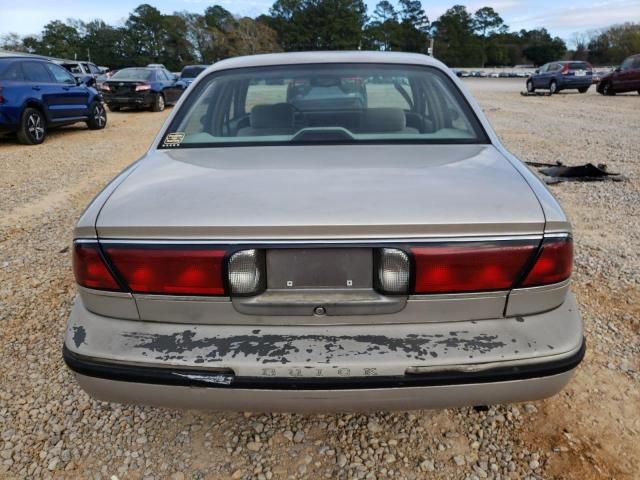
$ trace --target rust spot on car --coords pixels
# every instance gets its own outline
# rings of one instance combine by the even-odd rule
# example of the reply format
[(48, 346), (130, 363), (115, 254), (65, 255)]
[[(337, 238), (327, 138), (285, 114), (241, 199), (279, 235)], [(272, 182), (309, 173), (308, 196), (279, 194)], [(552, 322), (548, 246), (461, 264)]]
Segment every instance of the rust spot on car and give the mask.
[[(439, 351), (453, 349), (469, 352), (486, 353), (506, 346), (505, 342), (500, 341), (497, 335), (482, 334), (466, 338), (469, 332), (465, 330), (450, 332), (452, 336), (436, 335), (411, 335), (401, 338), (397, 338), (378, 335), (335, 336), (329, 335), (241, 335), (229, 337), (212, 337), (196, 338), (195, 330), (187, 330), (169, 335), (138, 333), (128, 333), (123, 336), (135, 342), (131, 347), (157, 353), (157, 360), (183, 360), (186, 352), (192, 352), (194, 361), (198, 363), (222, 361), (238, 357), (254, 357), (262, 363), (288, 363), (292, 361), (290, 357), (303, 351), (309, 354), (320, 351), (325, 351), (324, 361), (328, 363), (343, 358), (351, 358), (355, 356), (372, 356), (377, 353), (394, 352), (404, 353), (408, 358), (424, 360), (429, 357), (436, 358)], [(298, 360), (302, 362), (318, 361), (318, 357), (309, 357)]]
[(74, 333), (73, 337), (73, 341), (76, 347), (77, 348), (79, 348), (84, 342), (85, 344), (86, 336), (86, 331), (84, 327), (82, 326), (74, 326), (73, 329)]

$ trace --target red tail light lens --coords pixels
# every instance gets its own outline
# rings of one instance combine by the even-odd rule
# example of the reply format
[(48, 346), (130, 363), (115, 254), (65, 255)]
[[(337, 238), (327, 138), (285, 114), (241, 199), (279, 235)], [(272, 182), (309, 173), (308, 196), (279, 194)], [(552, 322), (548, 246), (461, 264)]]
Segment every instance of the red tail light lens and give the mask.
[(104, 249), (112, 264), (133, 293), (145, 293), (187, 295), (224, 295), (225, 291), (223, 279), (223, 262), (225, 255), (225, 250), (202, 248), (165, 247), (161, 248), (149, 247), (141, 248), (129, 247), (109, 246)]
[(151, 90), (151, 85), (149, 84), (140, 84), (135, 87), (135, 91), (137, 92), (142, 91), (146, 91)]
[(467, 244), (453, 245), (449, 244), (442, 246), (429, 246), (412, 248), (415, 267), (414, 293), (448, 293), (510, 289), (518, 279), (535, 249), (534, 244), (516, 245)]
[(544, 285), (556, 283), (566, 280), (571, 276), (573, 260), (573, 243), (570, 237), (558, 239), (546, 239), (541, 247), (541, 251), (534, 265), (527, 275), (521, 286), (528, 287)]
[(565, 74), (569, 74), (570, 70), (569, 68), (569, 64), (564, 64), (562, 69), (561, 73), (567, 75)]
[(111, 89), (109, 85), (105, 83), (104, 82), (101, 86), (101, 90), (104, 91), (111, 91)]
[(101, 255), (97, 244), (85, 243), (77, 243), (74, 245), (73, 258), (73, 268), (75, 277), (78, 284), (87, 288), (103, 290), (120, 290), (120, 287), (105, 264)]

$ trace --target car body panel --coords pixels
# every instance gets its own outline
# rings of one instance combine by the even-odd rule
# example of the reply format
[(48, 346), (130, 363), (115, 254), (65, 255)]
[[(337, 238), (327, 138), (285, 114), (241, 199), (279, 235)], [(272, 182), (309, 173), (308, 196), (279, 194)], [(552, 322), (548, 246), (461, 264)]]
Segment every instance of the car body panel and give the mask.
[[(336, 148), (329, 159), (323, 146), (246, 147), (210, 150), (205, 149), (163, 150), (150, 153), (112, 195), (102, 210), (96, 224), (101, 238), (265, 239), (358, 238), (542, 233), (545, 219), (537, 198), (515, 168), (493, 146), (443, 145), (387, 145), (365, 146), (355, 145)], [(171, 189), (163, 189), (163, 196), (154, 194), (158, 186), (171, 181)], [(224, 201), (224, 208), (216, 207)]]
[[(574, 297), (570, 293), (561, 306), (548, 312), (533, 315), (477, 321), (382, 325), (343, 325), (338, 328), (331, 325), (206, 325), (198, 323), (144, 322), (99, 316), (88, 311), (81, 300), (76, 301), (65, 335), (65, 345), (71, 352), (86, 357), (107, 358), (116, 363), (129, 363), (137, 365), (154, 364), (176, 367), (231, 369), (237, 377), (275, 376), (279, 377), (302, 376), (366, 376), (365, 368), (374, 368), (377, 376), (403, 376), (408, 369), (447, 369), (503, 362), (544, 361), (557, 356), (570, 356), (581, 348), (584, 334)], [(348, 375), (337, 372), (341, 368), (351, 369)], [(320, 369), (322, 374), (307, 372), (310, 368)], [(291, 373), (290, 368), (304, 369), (302, 373)]]

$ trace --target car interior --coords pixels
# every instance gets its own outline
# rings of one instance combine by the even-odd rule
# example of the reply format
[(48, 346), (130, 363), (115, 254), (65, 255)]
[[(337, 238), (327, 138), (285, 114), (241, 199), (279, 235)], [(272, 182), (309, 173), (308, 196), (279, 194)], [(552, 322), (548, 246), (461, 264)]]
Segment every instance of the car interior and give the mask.
[(445, 87), (442, 79), (435, 75), (370, 77), (347, 75), (324, 76), (318, 78), (310, 77), (278, 78), (244, 78), (233, 81), (223, 78), (211, 81), (196, 98), (176, 131), (185, 134), (185, 142), (204, 143), (214, 138), (220, 141), (220, 137), (232, 142), (247, 141), (255, 137), (277, 137), (281, 139), (303, 140), (310, 139), (345, 140), (376, 136), (421, 137), (425, 135), (440, 135), (446, 138), (473, 138), (477, 135), (460, 100), (452, 88)]

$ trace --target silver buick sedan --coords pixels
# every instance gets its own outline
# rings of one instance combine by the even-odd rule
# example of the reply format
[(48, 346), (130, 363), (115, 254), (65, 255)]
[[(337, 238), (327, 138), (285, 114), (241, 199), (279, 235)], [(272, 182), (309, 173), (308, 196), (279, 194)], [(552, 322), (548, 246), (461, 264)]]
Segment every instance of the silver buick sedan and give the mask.
[(84, 391), (101, 400), (176, 407), (260, 411), (313, 411), (434, 408), (534, 400), (553, 395), (565, 386), (585, 354), (582, 322), (569, 287), (573, 255), (570, 224), (557, 202), (535, 175), (503, 147), (478, 106), (448, 67), (429, 57), (413, 54), (369, 52), (318, 52), (262, 55), (225, 60), (208, 68), (181, 99), (147, 153), (113, 180), (90, 204), (75, 227), (73, 252), (78, 294), (64, 339), (64, 359)]

